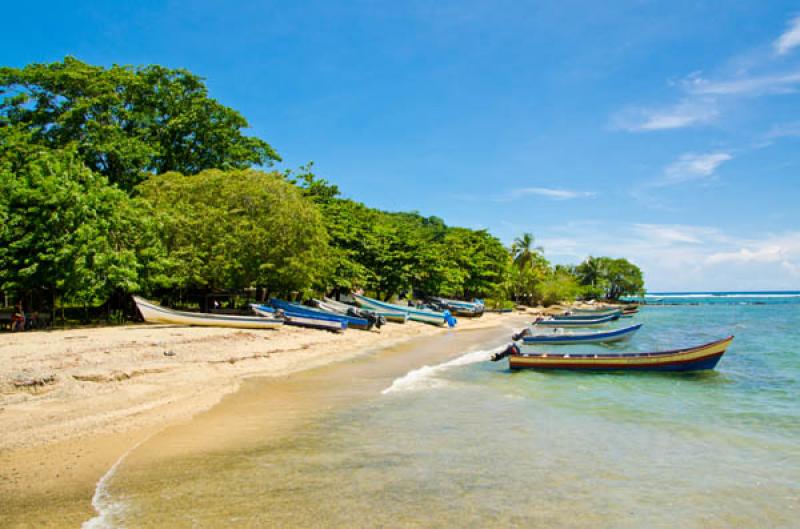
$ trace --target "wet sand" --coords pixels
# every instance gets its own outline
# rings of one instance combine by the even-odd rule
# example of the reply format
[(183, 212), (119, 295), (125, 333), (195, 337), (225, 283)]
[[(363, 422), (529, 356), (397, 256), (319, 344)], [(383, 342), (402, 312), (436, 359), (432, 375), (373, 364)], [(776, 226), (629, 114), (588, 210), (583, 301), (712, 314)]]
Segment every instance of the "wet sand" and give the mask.
[[(379, 332), (349, 331), (341, 335), (288, 327), (279, 331), (250, 331), (162, 326), (136, 326), (0, 336), (0, 352), (6, 359), (0, 371), (0, 427), (4, 431), (0, 445), (0, 526), (75, 526), (95, 514), (90, 502), (97, 480), (131, 447), (169, 426), (188, 421), (193, 415), (213, 407), (224, 396), (237, 390), (246, 377), (284, 378), (292, 373), (350, 359), (378, 349), (389, 351), (395, 345), (419, 337), (460, 334), (471, 329), (488, 329), (507, 325), (512, 319), (521, 324), (525, 319), (510, 315), (488, 314), (477, 320), (462, 319), (455, 331), (414, 323), (387, 326)], [(224, 436), (213, 436), (213, 447), (227, 439), (247, 439), (240, 431), (226, 427)], [(231, 415), (233, 409), (219, 406), (213, 414)], [(272, 413), (275, 424), (290, 424), (278, 414)], [(159, 457), (170, 455), (166, 444), (159, 449)], [(181, 453), (189, 448), (184, 444), (174, 449)], [(155, 453), (148, 450), (137, 450), (137, 454)]]

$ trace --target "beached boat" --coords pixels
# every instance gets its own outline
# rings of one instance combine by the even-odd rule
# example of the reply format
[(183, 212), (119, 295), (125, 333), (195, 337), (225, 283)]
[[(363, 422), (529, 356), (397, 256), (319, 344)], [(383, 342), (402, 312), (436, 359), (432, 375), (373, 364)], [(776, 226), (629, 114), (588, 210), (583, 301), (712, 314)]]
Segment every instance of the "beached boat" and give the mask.
[[(316, 318), (297, 313), (290, 313), (281, 311), (284, 322), (288, 325), (325, 330), (335, 332), (343, 332), (348, 326), (346, 322), (330, 319)], [(275, 317), (279, 314), (278, 309), (264, 305), (252, 304), (249, 306), (258, 316), (266, 318)]]
[(387, 319), (383, 316), (373, 311), (357, 307), (344, 304), (333, 305), (322, 300), (312, 299), (312, 303), (319, 309), (325, 312), (355, 318), (366, 319), (378, 329), (387, 323)]
[(340, 314), (326, 311), (316, 308), (289, 302), (274, 298), (270, 300), (270, 305), (283, 310), (287, 313), (292, 313), (309, 317), (334, 320), (347, 322), (349, 327), (367, 330), (371, 329), (378, 320)]
[(363, 310), (382, 317), (389, 321), (397, 323), (406, 323), (408, 319), (408, 313), (404, 311), (384, 309), (374, 309), (362, 307), (356, 307), (325, 297), (324, 302), (328, 307), (336, 310), (337, 311), (346, 313), (349, 309)]
[(725, 352), (734, 337), (730, 336), (724, 339), (694, 347), (661, 352), (606, 354), (564, 354), (542, 353), (522, 353), (516, 344), (512, 344), (504, 351), (493, 356), (491, 361), (498, 361), (505, 357), (509, 357), (509, 368), (513, 370), (526, 369), (537, 369), (542, 370), (553, 369), (599, 371), (692, 371), (713, 369)]
[(198, 326), (223, 327), (255, 329), (272, 329), (281, 327), (284, 323), (283, 319), (273, 317), (243, 316), (187, 312), (174, 310), (159, 306), (136, 296), (132, 296), (139, 311), (146, 322), (168, 324)]
[(470, 302), (438, 297), (429, 298), (431, 305), (440, 310), (448, 310), (454, 315), (468, 317), (478, 317), (482, 316), (485, 309), (483, 302)]
[(590, 320), (608, 317), (610, 317), (614, 320), (618, 319), (622, 316), (622, 311), (618, 309), (607, 311), (598, 313), (584, 314), (577, 314), (570, 311), (561, 314), (553, 315), (553, 319), (566, 320)]
[(553, 345), (588, 344), (617, 342), (628, 339), (637, 331), (641, 328), (642, 324), (629, 326), (616, 329), (599, 331), (565, 332), (563, 328), (555, 328), (544, 330), (538, 330), (534, 328), (527, 328), (520, 333), (514, 336), (514, 340), (522, 340), (523, 345), (538, 345), (542, 344)]
[(610, 322), (619, 318), (619, 315), (609, 315), (604, 317), (589, 319), (559, 319), (551, 318), (547, 319), (543, 318), (537, 318), (532, 325), (550, 327), (588, 327), (603, 326)]
[(416, 321), (438, 325), (443, 325), (448, 324), (451, 326), (455, 325), (455, 319), (447, 311), (441, 312), (411, 307), (406, 307), (384, 302), (356, 294), (352, 294), (354, 298), (359, 305), (373, 310), (386, 310), (401, 311), (408, 314), (409, 319)]

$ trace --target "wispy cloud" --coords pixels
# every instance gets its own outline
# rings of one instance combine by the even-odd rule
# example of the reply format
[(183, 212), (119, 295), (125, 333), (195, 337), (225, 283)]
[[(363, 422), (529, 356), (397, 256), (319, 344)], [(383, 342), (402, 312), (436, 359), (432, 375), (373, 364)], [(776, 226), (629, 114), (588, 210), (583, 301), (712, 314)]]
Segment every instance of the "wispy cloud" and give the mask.
[(577, 191), (565, 189), (538, 187), (527, 187), (513, 190), (505, 194), (494, 197), (494, 201), (501, 202), (508, 202), (529, 196), (539, 196), (556, 200), (567, 200), (581, 198), (590, 198), (597, 194), (593, 192), (583, 191)]
[(694, 180), (701, 180), (713, 177), (718, 167), (723, 163), (732, 159), (732, 156), (726, 152), (713, 152), (704, 154), (688, 153), (684, 154), (665, 168), (662, 177), (654, 181), (653, 185), (658, 187), (672, 185)]
[(614, 128), (630, 131), (651, 131), (681, 128), (713, 122), (719, 115), (716, 103), (713, 99), (691, 99), (687, 98), (674, 105), (662, 108), (649, 108), (633, 107), (625, 110), (613, 118)]
[(800, 45), (800, 15), (792, 19), (789, 23), (788, 28), (774, 43), (774, 49), (779, 55), (783, 55), (789, 52), (794, 48)]
[[(767, 52), (762, 48), (749, 53), (745, 67), (737, 66), (735, 75), (720, 76), (716, 78), (693, 73), (681, 81), (668, 83), (680, 90), (676, 97), (679, 102), (659, 107), (645, 107), (631, 106), (612, 116), (611, 123), (614, 128), (634, 132), (642, 132), (685, 128), (705, 125), (719, 120), (725, 110), (731, 108), (741, 98), (800, 92), (800, 71), (795, 67), (787, 69), (781, 61), (776, 60), (775, 54)], [(800, 15), (790, 19), (787, 30), (772, 44), (777, 55), (784, 55), (800, 45)], [(728, 65), (741, 63), (742, 56), (731, 58)]]
[(773, 75), (743, 77), (729, 80), (713, 81), (697, 76), (692, 76), (686, 80), (684, 84), (691, 93), (703, 95), (749, 95), (782, 94), (795, 92), (800, 84), (800, 71)]

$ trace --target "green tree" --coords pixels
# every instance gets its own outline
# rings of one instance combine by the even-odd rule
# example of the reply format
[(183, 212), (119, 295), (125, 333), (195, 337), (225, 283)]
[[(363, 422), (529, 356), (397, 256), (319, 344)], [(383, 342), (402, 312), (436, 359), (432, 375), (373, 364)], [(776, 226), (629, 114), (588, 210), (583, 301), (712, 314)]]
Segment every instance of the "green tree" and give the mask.
[(53, 296), (57, 293), (69, 299), (86, 303), (106, 300), (114, 289), (134, 292), (149, 282), (156, 282), (163, 279), (159, 272), (161, 255), (159, 242), (145, 204), (131, 199), (123, 192), (108, 185), (106, 178), (87, 169), (73, 150), (26, 149), (27, 162), (18, 163), (19, 157), (10, 147), (0, 157), (0, 274), (0, 288), (18, 293), (48, 290)]
[(514, 262), (517, 267), (521, 269), (528, 268), (534, 261), (537, 255), (542, 255), (544, 250), (542, 246), (534, 246), (535, 237), (531, 233), (527, 232), (520, 237), (516, 238), (512, 244), (511, 251)]
[(151, 177), (138, 188), (144, 198), (152, 204), (163, 227), (163, 238), (170, 261), (169, 273), (178, 287), (195, 289), (261, 287), (268, 291), (287, 294), (293, 291), (307, 291), (321, 286), (329, 272), (329, 257), (328, 238), (317, 206), (302, 195), (299, 189), (285, 181), (282, 175), (254, 170), (207, 170), (193, 176), (171, 173)]
[(210, 98), (202, 79), (185, 70), (174, 70), (155, 65), (140, 67), (114, 65), (109, 68), (90, 65), (67, 56), (63, 61), (46, 64), (31, 64), (22, 68), (0, 67), (0, 125), (11, 125), (29, 132), (32, 143), (52, 148), (63, 148), (74, 144), (87, 168), (106, 176), (110, 182), (128, 191), (150, 174), (172, 171), (193, 174), (212, 168), (225, 170), (246, 168), (255, 165), (268, 165), (279, 157), (269, 144), (259, 139), (243, 135), (242, 130), (248, 127), (246, 120), (237, 112)]
[(615, 300), (626, 295), (636, 295), (642, 292), (644, 288), (643, 272), (635, 265), (624, 259), (615, 259), (607, 257), (590, 257), (576, 267), (576, 273), (584, 287), (585, 297), (604, 297)]

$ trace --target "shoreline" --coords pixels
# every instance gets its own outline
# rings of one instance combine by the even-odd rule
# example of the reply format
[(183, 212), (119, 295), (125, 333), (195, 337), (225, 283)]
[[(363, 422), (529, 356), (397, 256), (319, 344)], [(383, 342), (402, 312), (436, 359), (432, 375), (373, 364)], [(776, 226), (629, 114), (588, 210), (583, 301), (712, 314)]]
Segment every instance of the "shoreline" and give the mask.
[[(97, 480), (133, 445), (171, 425), (178, 424), (214, 407), (226, 396), (237, 391), (245, 379), (256, 377), (276, 378), (346, 360), (421, 337), (504, 325), (516, 317), (536, 315), (536, 311), (510, 314), (488, 314), (476, 319), (461, 318), (455, 330), (413, 322), (403, 325), (389, 324), (378, 333), (353, 330), (340, 334), (288, 327), (275, 331), (263, 331), (159, 325), (138, 325), (15, 334), (0, 336), (0, 353), (7, 358), (0, 370), (0, 427), (5, 432), (0, 442), (0, 495), (7, 499), (0, 517), (37, 511), (36, 505), (57, 504), (77, 518), (92, 516), (91, 500)], [(47, 525), (46, 518), (35, 522)]]

